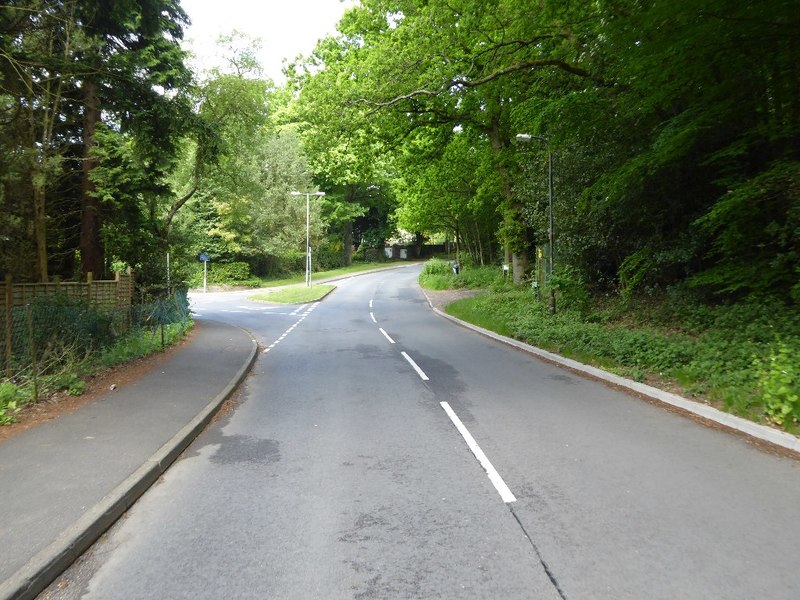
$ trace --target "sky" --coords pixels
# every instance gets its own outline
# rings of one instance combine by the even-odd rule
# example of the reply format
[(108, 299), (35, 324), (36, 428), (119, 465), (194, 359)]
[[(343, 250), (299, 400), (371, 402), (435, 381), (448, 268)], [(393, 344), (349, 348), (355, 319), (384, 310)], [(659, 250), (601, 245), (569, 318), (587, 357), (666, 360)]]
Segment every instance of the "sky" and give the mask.
[(283, 83), (285, 79), (282, 74), (283, 61), (293, 59), (299, 54), (307, 55), (312, 52), (317, 40), (336, 31), (336, 25), (347, 8), (354, 5), (354, 0), (263, 0), (181, 0), (181, 4), (193, 23), (185, 32), (186, 47), (197, 56), (191, 64), (202, 69), (208, 69), (219, 64), (216, 59), (216, 40), (220, 35), (229, 33), (235, 29), (254, 37), (261, 38), (262, 44), (260, 59), (265, 75), (278, 83)]

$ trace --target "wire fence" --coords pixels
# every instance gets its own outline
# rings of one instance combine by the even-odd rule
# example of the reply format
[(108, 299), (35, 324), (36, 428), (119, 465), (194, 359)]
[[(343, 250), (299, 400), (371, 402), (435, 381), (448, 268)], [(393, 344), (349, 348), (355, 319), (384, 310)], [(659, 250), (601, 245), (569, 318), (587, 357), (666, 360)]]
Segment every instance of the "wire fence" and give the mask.
[(36, 297), (24, 305), (3, 309), (4, 332), (3, 359), (5, 381), (13, 383), (32, 383), (33, 401), (38, 399), (39, 379), (63, 371), (73, 360), (86, 358), (111, 346), (123, 337), (139, 330), (149, 330), (155, 335), (160, 331), (162, 348), (165, 342), (164, 326), (178, 323), (185, 329), (190, 316), (186, 291), (165, 294), (163, 290), (152, 290), (141, 296), (143, 302), (124, 307), (110, 307), (92, 303), (85, 299), (60, 295)]

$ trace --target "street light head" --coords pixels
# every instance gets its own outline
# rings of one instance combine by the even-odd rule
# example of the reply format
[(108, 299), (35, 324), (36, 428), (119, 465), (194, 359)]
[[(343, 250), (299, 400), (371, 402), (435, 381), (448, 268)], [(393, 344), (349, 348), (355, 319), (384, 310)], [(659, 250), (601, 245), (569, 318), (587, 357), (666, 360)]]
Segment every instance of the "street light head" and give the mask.
[(291, 190), (290, 195), (295, 196), (300, 196), (305, 195), (301, 193), (296, 191), (292, 191)]
[(530, 134), (528, 134), (520, 133), (516, 135), (516, 140), (519, 142), (527, 143), (531, 141), (532, 137)]
[(326, 195), (326, 193), (321, 191), (319, 191), (312, 194), (312, 195), (321, 197)]

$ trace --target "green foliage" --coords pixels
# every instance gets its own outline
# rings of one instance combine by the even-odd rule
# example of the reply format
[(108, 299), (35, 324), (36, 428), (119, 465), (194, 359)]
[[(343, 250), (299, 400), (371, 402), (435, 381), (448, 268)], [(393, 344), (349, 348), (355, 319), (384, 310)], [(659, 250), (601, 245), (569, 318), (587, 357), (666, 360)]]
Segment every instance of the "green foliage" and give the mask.
[(783, 425), (790, 421), (797, 424), (800, 420), (800, 364), (797, 359), (800, 348), (800, 339), (791, 346), (785, 342), (778, 342), (770, 347), (766, 359), (755, 359), (754, 364), (758, 379), (758, 389), (764, 402), (764, 411), (770, 420), (778, 425)]
[(714, 236), (712, 255), (719, 260), (715, 266), (693, 277), (691, 283), (696, 286), (707, 285), (721, 292), (737, 292), (741, 290), (760, 293), (778, 290), (789, 296), (792, 289), (800, 283), (796, 267), (800, 259), (800, 200), (800, 161), (776, 163), (763, 173), (751, 179), (731, 185), (731, 189), (704, 215), (695, 221), (695, 226), (702, 231)]
[(332, 243), (324, 244), (316, 250), (316, 253), (312, 254), (312, 259), (315, 270), (329, 270), (345, 266), (341, 243), (336, 242)]
[[(250, 267), (248, 263), (244, 262), (233, 262), (231, 263), (209, 263), (207, 274), (208, 283), (217, 285), (232, 284), (249, 281), (251, 278)], [(202, 270), (198, 269), (199, 272), (192, 282), (195, 282), (199, 279), (202, 284)]]
[(551, 274), (549, 285), (551, 285), (557, 294), (559, 305), (565, 308), (585, 312), (589, 308), (591, 299), (589, 291), (581, 273), (575, 267), (567, 266), (558, 270)]
[[(528, 290), (514, 289), (462, 300), (453, 308), (454, 313), (476, 323), (491, 324), (491, 328), (540, 347), (640, 380), (651, 381), (656, 385), (665, 380), (677, 383), (690, 395), (701, 395), (723, 408), (755, 420), (765, 415), (773, 422), (791, 428), (798, 415), (798, 382), (800, 378), (796, 358), (800, 353), (800, 316), (793, 308), (773, 299), (749, 300), (735, 304), (711, 306), (687, 302), (687, 296), (657, 299), (595, 302), (583, 311), (561, 310), (557, 315), (549, 315), (545, 304), (535, 299)], [(775, 344), (776, 335), (782, 342)]]
[(24, 401), (23, 394), (16, 384), (8, 382), (0, 382), (0, 425), (6, 425), (14, 422), (15, 416), (20, 410), (20, 406)]
[(466, 298), (450, 303), (445, 308), (446, 313), (473, 324), (505, 336), (512, 337), (513, 332), (508, 325), (508, 322), (501, 316), (485, 311), (480, 303), (471, 298)]
[(94, 358), (88, 369), (91, 372), (98, 369), (107, 368), (137, 358), (158, 352), (163, 350), (165, 346), (172, 345), (184, 337), (193, 324), (190, 320), (184, 323), (174, 323), (163, 326), (164, 340), (163, 346), (157, 330), (136, 329), (118, 339), (113, 345), (106, 348)]
[(458, 276), (454, 274), (452, 262), (448, 262), (437, 259), (431, 259), (425, 263), (419, 277), (419, 282), (422, 287), (433, 290), (456, 289), (462, 288), (469, 289), (502, 289), (508, 284), (503, 278), (501, 269), (497, 267), (477, 267), (461, 263)]
[[(3, 98), (0, 119), (0, 155), (8, 155), (0, 167), (3, 177), (2, 212), (13, 216), (8, 230), (29, 254), (29, 259), (18, 263), (13, 272), (21, 278), (45, 280), (53, 273), (70, 278), (80, 267), (100, 278), (105, 263), (103, 253), (107, 247), (109, 262), (118, 258), (134, 265), (133, 253), (147, 254), (154, 249), (152, 225), (158, 220), (156, 206), (170, 198), (163, 179), (172, 166), (178, 137), (190, 129), (194, 120), (186, 93), (191, 79), (180, 43), (188, 18), (175, 0), (111, 3), (99, 0), (66, 0), (62, 2), (28, 1), (4, 4), (0, 16), (0, 76)], [(139, 246), (131, 241), (141, 234)]]

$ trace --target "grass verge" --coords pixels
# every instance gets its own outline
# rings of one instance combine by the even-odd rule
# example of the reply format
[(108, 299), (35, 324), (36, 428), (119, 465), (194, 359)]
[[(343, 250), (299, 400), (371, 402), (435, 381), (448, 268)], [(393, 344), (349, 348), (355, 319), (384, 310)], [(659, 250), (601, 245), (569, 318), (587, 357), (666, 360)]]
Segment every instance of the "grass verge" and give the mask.
[[(514, 287), (496, 279), (483, 286), (486, 293), (454, 302), (445, 309), (448, 313), (476, 325), (623, 376), (690, 397), (757, 422), (771, 424), (794, 434), (800, 433), (800, 321), (798, 309), (771, 298), (749, 298), (736, 303), (711, 305), (700, 304), (687, 295), (672, 291), (659, 297), (590, 299), (571, 306), (562, 295), (557, 315), (550, 315), (546, 306), (528, 287)], [(420, 279), (421, 286), (437, 289), (472, 286), (464, 285), (465, 277), (448, 274), (438, 265), (426, 266)]]
[(337, 286), (324, 284), (309, 287), (301, 286), (292, 287), (265, 293), (255, 294), (247, 297), (250, 301), (279, 303), (288, 304), (297, 304), (318, 301), (332, 291)]

